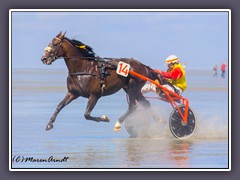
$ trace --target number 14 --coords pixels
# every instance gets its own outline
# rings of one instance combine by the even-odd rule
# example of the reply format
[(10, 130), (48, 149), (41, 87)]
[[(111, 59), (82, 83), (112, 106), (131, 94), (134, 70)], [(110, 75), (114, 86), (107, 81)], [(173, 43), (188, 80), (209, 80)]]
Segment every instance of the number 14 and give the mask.
[(120, 61), (119, 60), (118, 66), (116, 71), (117, 73), (118, 74), (122, 76), (127, 77), (129, 73), (130, 67), (130, 65), (124, 62)]

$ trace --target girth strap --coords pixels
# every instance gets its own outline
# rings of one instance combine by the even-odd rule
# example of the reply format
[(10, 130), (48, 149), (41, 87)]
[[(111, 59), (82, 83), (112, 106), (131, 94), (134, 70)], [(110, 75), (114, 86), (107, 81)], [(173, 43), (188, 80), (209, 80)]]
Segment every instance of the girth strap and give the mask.
[(107, 70), (106, 67), (107, 69), (106, 65), (107, 63), (100, 61), (98, 61), (98, 66), (97, 66), (99, 69), (99, 73), (100, 71), (99, 75), (94, 74), (85, 72), (70, 73), (69, 71), (69, 75), (81, 76), (88, 75), (95, 77), (100, 79), (101, 93), (101, 95), (103, 95), (105, 86), (105, 78), (108, 76), (110, 76), (110, 74)]
[(69, 75), (77, 75), (75, 76), (82, 75), (88, 75), (93, 76), (97, 78), (100, 78), (100, 76), (98, 76), (95, 74), (84, 72), (70, 73), (69, 71)]

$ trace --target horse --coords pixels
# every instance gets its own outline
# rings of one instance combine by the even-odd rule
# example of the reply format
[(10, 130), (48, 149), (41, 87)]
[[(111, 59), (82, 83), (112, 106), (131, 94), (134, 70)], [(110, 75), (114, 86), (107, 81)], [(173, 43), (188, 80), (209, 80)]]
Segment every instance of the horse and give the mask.
[(98, 122), (110, 122), (109, 118), (105, 115), (98, 117), (91, 116), (91, 113), (97, 102), (102, 96), (112, 95), (122, 89), (126, 92), (128, 99), (128, 110), (119, 118), (115, 124), (114, 129), (116, 132), (120, 131), (122, 122), (133, 112), (137, 102), (146, 107), (150, 107), (150, 102), (141, 94), (141, 89), (146, 82), (129, 74), (127, 77), (122, 76), (116, 73), (117, 66), (120, 61), (129, 64), (132, 70), (152, 79), (158, 79), (160, 83), (164, 83), (162, 78), (157, 74), (148, 66), (145, 65), (137, 60), (125, 58), (110, 58), (106, 59), (100, 58), (96, 55), (91, 47), (77, 40), (65, 37), (66, 32), (64, 33), (60, 32), (49, 44), (44, 50), (41, 60), (43, 64), (50, 65), (57, 59), (63, 58), (68, 69), (67, 84), (67, 92), (63, 100), (59, 103), (49, 121), (47, 125), (46, 130), (52, 129), (57, 116), (61, 110), (61, 109), (80, 96), (88, 99), (87, 106), (84, 115), (86, 120), (92, 120)]

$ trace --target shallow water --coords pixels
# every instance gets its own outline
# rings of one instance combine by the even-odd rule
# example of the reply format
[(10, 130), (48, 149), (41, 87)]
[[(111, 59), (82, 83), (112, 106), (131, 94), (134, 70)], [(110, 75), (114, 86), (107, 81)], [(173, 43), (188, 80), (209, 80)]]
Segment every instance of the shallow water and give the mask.
[[(197, 118), (197, 127), (192, 137), (186, 140), (178, 140), (174, 138), (169, 129), (168, 122), (168, 117), (172, 109), (170, 104), (156, 100), (150, 100), (154, 111), (158, 114), (159, 122), (148, 121), (141, 117), (147, 116), (151, 112), (147, 110), (139, 111), (126, 120), (135, 124), (140, 133), (138, 137), (130, 137), (123, 125), (122, 131), (117, 133), (113, 132), (113, 128), (116, 121), (127, 109), (127, 105), (125, 93), (121, 91), (113, 95), (101, 98), (93, 111), (93, 115), (100, 116), (105, 113), (110, 119), (109, 123), (102, 122), (98, 123), (85, 120), (83, 115), (86, 107), (87, 100), (83, 98), (79, 98), (71, 103), (60, 112), (51, 131), (45, 131), (45, 128), (58, 103), (62, 100), (66, 92), (66, 83), (67, 69), (56, 69), (52, 66), (45, 69), (12, 69), (12, 119), (11, 123), (12, 141), (12, 159), (11, 168), (72, 168), (76, 169), (109, 168), (144, 168), (161, 169), (202, 168), (225, 169), (229, 168), (229, 148), (228, 127), (229, 123), (228, 96), (228, 79), (212, 78), (212, 72), (205, 70), (187, 71), (188, 88), (183, 95), (188, 98), (191, 107)], [(149, 96), (154, 96), (154, 94), (149, 93)]]

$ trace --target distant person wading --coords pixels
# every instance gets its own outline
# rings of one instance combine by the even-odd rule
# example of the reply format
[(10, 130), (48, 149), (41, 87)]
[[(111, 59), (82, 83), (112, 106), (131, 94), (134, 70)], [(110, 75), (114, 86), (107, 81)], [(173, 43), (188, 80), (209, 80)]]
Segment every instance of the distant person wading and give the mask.
[(226, 63), (223, 63), (221, 66), (221, 77), (224, 78), (225, 78), (226, 65), (227, 67)]
[(218, 65), (215, 65), (213, 68), (213, 74), (214, 72), (213, 77), (217, 77), (218, 73)]

